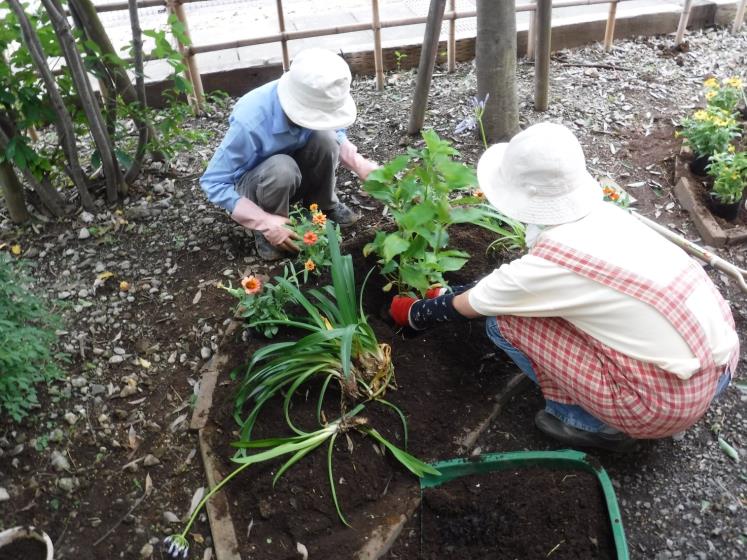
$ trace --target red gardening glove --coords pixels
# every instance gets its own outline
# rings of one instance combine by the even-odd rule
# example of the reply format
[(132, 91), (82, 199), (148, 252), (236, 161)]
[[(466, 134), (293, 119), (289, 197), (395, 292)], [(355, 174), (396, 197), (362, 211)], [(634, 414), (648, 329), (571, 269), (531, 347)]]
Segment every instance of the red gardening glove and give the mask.
[(415, 298), (404, 296), (395, 296), (392, 301), (389, 310), (390, 315), (396, 324), (403, 327), (410, 326), (409, 317), (410, 308), (418, 300)]
[(437, 284), (427, 289), (425, 295), (427, 299), (432, 299), (440, 296), (447, 292), (446, 288), (441, 287), (441, 286)]

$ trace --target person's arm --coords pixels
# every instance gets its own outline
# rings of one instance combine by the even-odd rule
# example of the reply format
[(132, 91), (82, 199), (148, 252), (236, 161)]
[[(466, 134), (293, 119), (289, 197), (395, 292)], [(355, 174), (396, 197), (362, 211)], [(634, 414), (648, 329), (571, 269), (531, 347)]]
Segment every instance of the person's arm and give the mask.
[(211, 202), (229, 211), (232, 219), (247, 229), (261, 231), (272, 245), (288, 251), (297, 252), (299, 248), (292, 242), (299, 237), (284, 225), (289, 222), (288, 218), (266, 212), (248, 198), (240, 196), (235, 190), (234, 179), (236, 172), (255, 158), (256, 150), (255, 136), (237, 121), (233, 121), (226, 136), (211, 161), (200, 182), (202, 188)]
[(450, 293), (438, 296), (431, 299), (419, 299), (403, 296), (394, 296), (390, 308), (390, 314), (397, 325), (410, 327), (417, 330), (423, 330), (427, 328), (444, 322), (473, 319), (482, 315), (473, 309), (468, 299), (469, 290), (458, 294)]
[(340, 146), (340, 164), (354, 173), (364, 182), (367, 178), (369, 173), (378, 168), (379, 164), (367, 159), (358, 153), (358, 149), (346, 136), (343, 130), (337, 130), (337, 137)]

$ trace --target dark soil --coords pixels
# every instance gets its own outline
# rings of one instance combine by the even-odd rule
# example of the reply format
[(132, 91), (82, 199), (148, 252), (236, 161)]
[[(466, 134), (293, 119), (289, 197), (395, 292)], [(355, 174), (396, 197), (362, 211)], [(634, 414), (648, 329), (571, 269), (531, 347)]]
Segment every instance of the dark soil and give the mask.
[(390, 560), (405, 559), (437, 560), (448, 556), (452, 560), (575, 559), (610, 559), (616, 557), (610, 523), (602, 490), (595, 476), (587, 471), (533, 469), (499, 471), (459, 478), (438, 487), (424, 490), (420, 512), (411, 519), (403, 530), (403, 535), (385, 558)]
[[(240, 547), (255, 559), (297, 559), (296, 542), (304, 544), (313, 558), (351, 558), (360, 547), (367, 528), (391, 512), (380, 511), (383, 496), (407, 494), (417, 489), (417, 481), (388, 454), (356, 432), (350, 431), (336, 441), (334, 455), (334, 477), (340, 506), (351, 527), (346, 529), (337, 516), (330, 493), (325, 454), (322, 448), (312, 453), (285, 474), (273, 488), (272, 477), (281, 463), (251, 467), (226, 488), (234, 524), (239, 530)], [(373, 273), (365, 290), (364, 306), (380, 341), (391, 345), (397, 389), (386, 394), (386, 399), (400, 408), (408, 419), (409, 452), (426, 461), (450, 458), (459, 454), (459, 438), (479, 423), (493, 406), (493, 399), (512, 368), (504, 361), (497, 360), (480, 322), (464, 322), (425, 333), (402, 333), (382, 319), (391, 296), (381, 291), (383, 278)], [(452, 230), (453, 243), (473, 254), (469, 267), (453, 279), (452, 283), (465, 282), (475, 274), (492, 270), (497, 264), (492, 254), (483, 253), (491, 234), (473, 227), (461, 227)], [(234, 454), (227, 442), (237, 439), (233, 410), (233, 384), (219, 383), (213, 409), (214, 427), (212, 444), (220, 456), (228, 458)], [(359, 414), (397, 446), (404, 447), (404, 434), (398, 416), (386, 406), (370, 404)], [(254, 437), (275, 437), (289, 433), (280, 402), (270, 401), (260, 418)], [(311, 385), (307, 398), (300, 398), (293, 402), (293, 418), (301, 425), (314, 416), (318, 386)], [(361, 237), (346, 249), (355, 257), (358, 284), (374, 263), (362, 258), (360, 249), (367, 238)], [(233, 352), (233, 368), (268, 341), (252, 339), (249, 346)], [(339, 393), (330, 392), (325, 407), (326, 417), (331, 420), (339, 416)], [(234, 467), (226, 460), (225, 473)], [(250, 536), (242, 529), (251, 526)]]
[(25, 538), (16, 540), (9, 544), (0, 548), (0, 560), (45, 560), (47, 556), (47, 548), (45, 544), (37, 539), (29, 538)]

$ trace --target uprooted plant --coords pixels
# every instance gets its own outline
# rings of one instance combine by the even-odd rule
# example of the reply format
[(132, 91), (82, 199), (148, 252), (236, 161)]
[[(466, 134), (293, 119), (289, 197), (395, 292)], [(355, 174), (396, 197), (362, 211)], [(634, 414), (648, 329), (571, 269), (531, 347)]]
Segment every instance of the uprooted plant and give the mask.
[[(275, 281), (289, 292), (291, 301), (304, 309), (307, 316), (282, 320), (277, 318), (254, 322), (251, 326), (275, 325), (296, 328), (308, 333), (298, 341), (273, 343), (257, 351), (250, 362), (236, 398), (236, 415), (241, 427), (242, 439), (249, 439), (256, 419), (264, 404), (284, 391), (284, 409), (289, 426), (297, 433), (303, 433), (292, 424), (288, 411), (291, 400), (300, 387), (312, 379), (324, 378), (318, 401), (318, 418), (321, 423), (320, 409), (328, 386), (334, 379), (338, 382), (346, 399), (351, 402), (357, 398), (373, 399), (382, 396), (393, 380), (393, 370), (390, 347), (386, 344), (380, 344), (363, 311), (362, 298), (358, 299), (351, 255), (341, 255), (333, 224), (327, 222), (326, 229), (330, 249), (332, 285), (319, 289), (310, 289), (308, 297), (295, 285), (285, 278), (276, 276)], [(254, 404), (247, 418), (241, 419), (242, 410), (249, 401)]]
[(385, 204), (396, 224), (397, 230), (393, 232), (378, 231), (372, 242), (363, 247), (365, 256), (374, 253), (378, 255), (382, 273), (388, 281), (383, 290), (388, 291), (395, 287), (401, 294), (413, 290), (423, 295), (429, 287), (435, 284), (445, 285), (444, 273), (461, 269), (470, 257), (469, 253), (449, 248), (449, 227), (456, 224), (470, 223), (487, 228), (502, 237), (521, 234), (521, 227), (512, 231), (506, 220), (471, 192), (477, 182), (472, 168), (453, 159), (461, 154), (448, 143), (431, 130), (423, 132), (425, 146), (421, 149), (409, 149), (406, 155), (399, 156), (370, 174), (363, 188), (372, 196)]

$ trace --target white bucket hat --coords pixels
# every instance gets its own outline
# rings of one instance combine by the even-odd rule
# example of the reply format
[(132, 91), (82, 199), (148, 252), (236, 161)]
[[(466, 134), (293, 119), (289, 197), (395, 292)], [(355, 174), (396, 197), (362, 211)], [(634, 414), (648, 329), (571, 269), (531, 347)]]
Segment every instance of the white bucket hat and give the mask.
[(350, 94), (351, 73), (347, 64), (341, 57), (330, 51), (319, 48), (311, 48), (301, 51), (294, 59), (289, 70), (279, 79), (277, 90), (281, 106), (288, 118), (298, 125), (313, 130), (333, 130), (350, 126), (356, 120), (356, 105)]
[(510, 142), (493, 145), (483, 155), (478, 162), (477, 171), (478, 182), (488, 201), (497, 209), (509, 217), (525, 223), (541, 225), (555, 225), (575, 221), (586, 215), (604, 195), (597, 181), (587, 172), (584, 154), (578, 141), (571, 131), (563, 126), (551, 123), (541, 123), (532, 126), (513, 137)]

